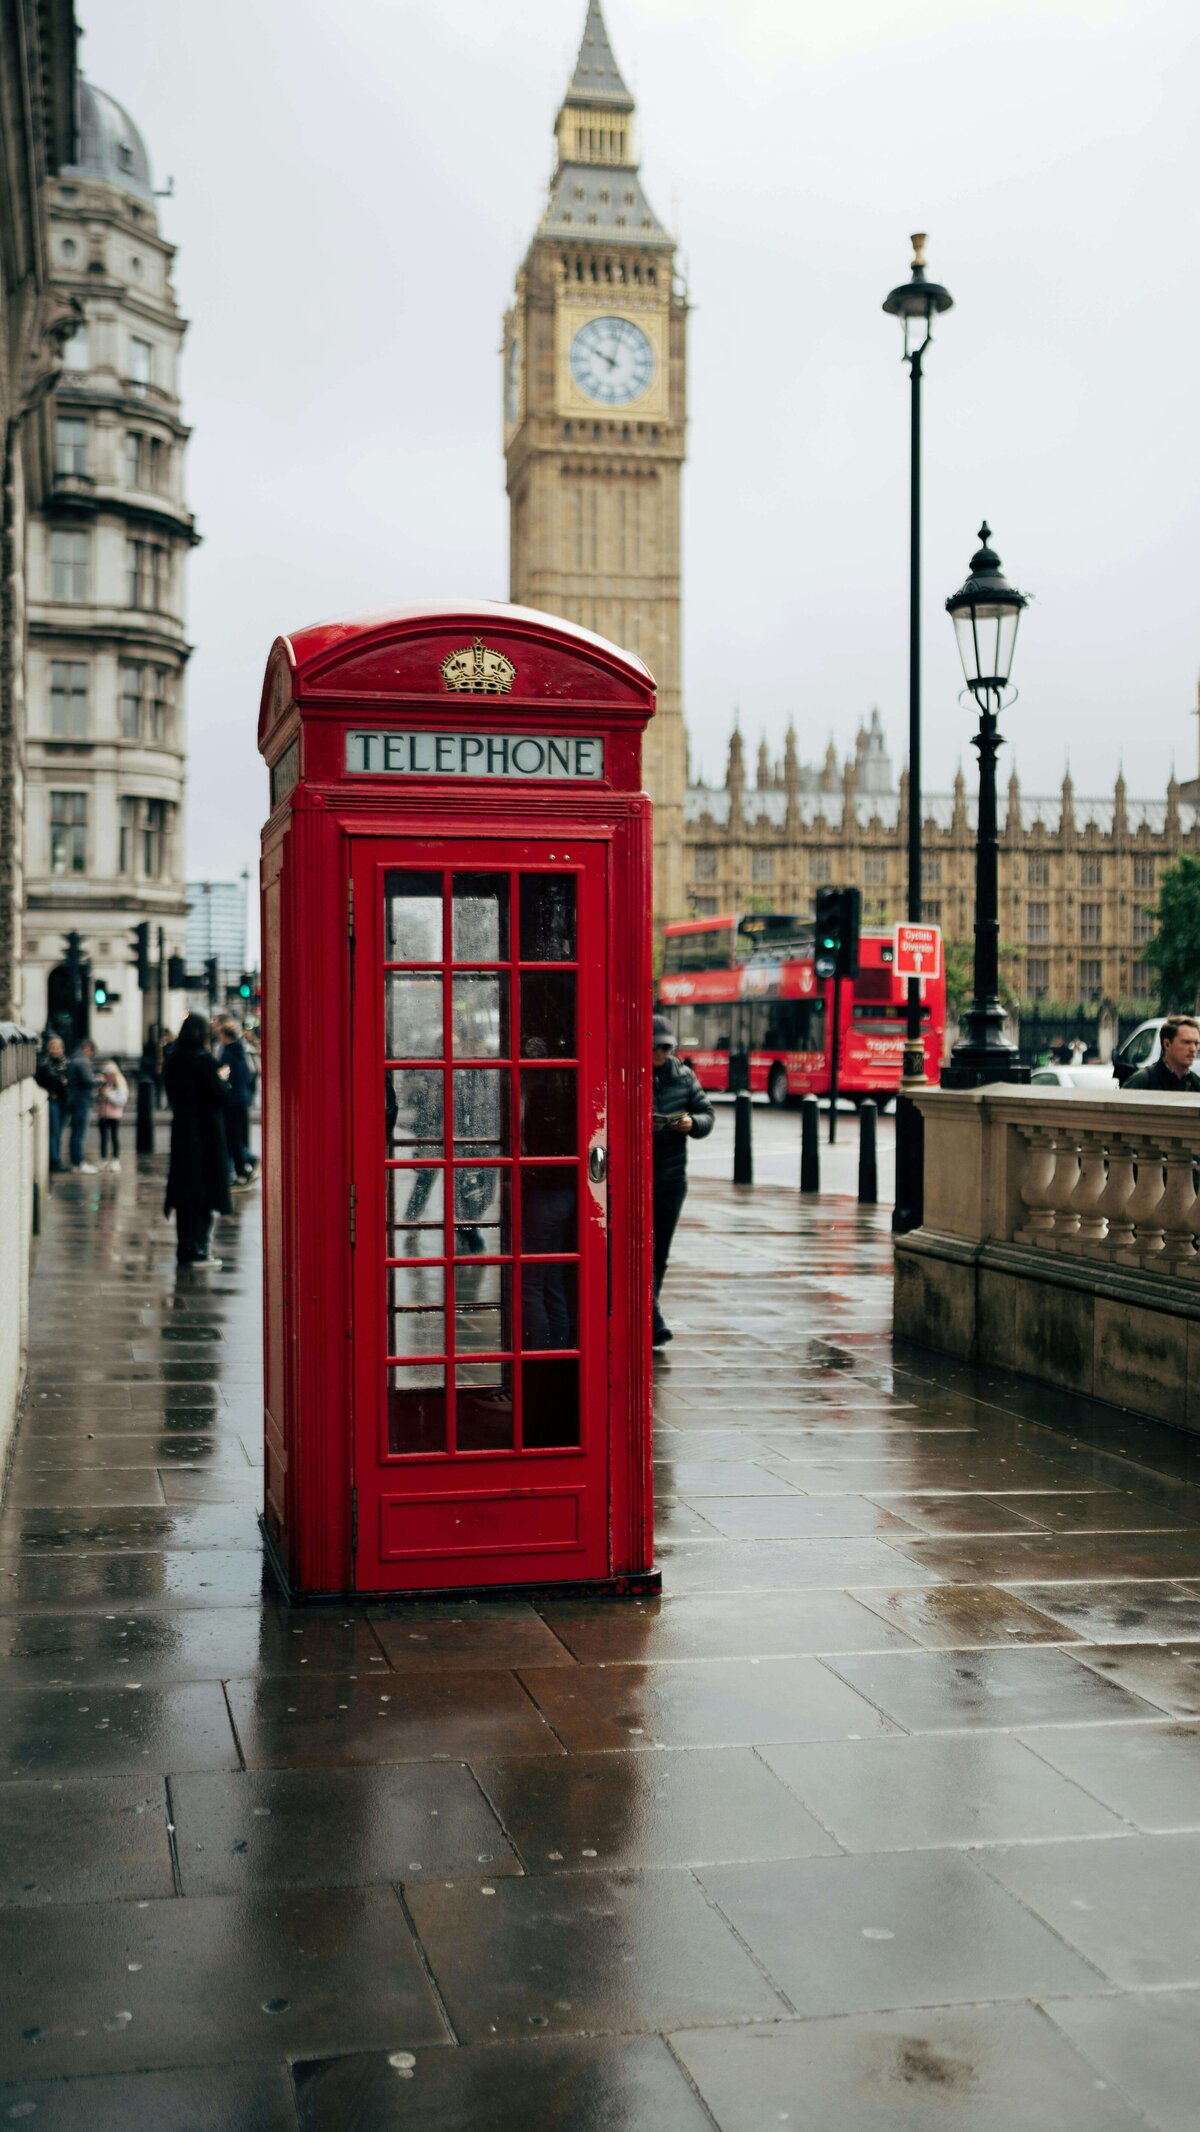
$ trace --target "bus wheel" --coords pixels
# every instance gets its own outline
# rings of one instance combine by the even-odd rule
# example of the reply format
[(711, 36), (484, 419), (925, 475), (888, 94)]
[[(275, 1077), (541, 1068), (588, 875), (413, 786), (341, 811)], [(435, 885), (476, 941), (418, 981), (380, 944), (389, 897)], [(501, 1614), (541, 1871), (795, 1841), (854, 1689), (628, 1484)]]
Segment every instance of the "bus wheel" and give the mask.
[(767, 1087), (768, 1100), (772, 1107), (783, 1108), (788, 1104), (788, 1082), (786, 1070), (778, 1063), (772, 1067), (768, 1078)]

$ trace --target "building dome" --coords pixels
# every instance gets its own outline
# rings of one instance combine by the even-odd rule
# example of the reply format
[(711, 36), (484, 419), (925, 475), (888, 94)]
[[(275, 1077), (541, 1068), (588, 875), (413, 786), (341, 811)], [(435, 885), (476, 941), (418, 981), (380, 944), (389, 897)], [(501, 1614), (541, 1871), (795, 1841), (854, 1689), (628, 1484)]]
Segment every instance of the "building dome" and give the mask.
[(150, 165), (146, 147), (136, 126), (116, 100), (80, 78), (78, 97), (78, 156), (75, 164), (64, 167), (63, 176), (80, 175), (99, 178), (152, 199), (153, 195)]

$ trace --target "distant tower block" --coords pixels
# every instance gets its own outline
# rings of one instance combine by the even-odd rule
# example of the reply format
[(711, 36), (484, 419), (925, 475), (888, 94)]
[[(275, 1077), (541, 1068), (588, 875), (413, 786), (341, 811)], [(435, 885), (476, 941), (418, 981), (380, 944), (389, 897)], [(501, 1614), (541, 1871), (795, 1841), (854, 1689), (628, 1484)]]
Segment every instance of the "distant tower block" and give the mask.
[(522, 266), (504, 326), (503, 417), (510, 518), (510, 580), (512, 601), (562, 615), (642, 655), (658, 682), (658, 709), (644, 742), (645, 784), (655, 804), (655, 920), (686, 916), (682, 857), (686, 748), (682, 701), (680, 491), (686, 428), (686, 298), (675, 282), (673, 240), (657, 219), (642, 189), (633, 144), (634, 101), (617, 68), (598, 1), (590, 0), (579, 58), (556, 123), (557, 163), (547, 206)]

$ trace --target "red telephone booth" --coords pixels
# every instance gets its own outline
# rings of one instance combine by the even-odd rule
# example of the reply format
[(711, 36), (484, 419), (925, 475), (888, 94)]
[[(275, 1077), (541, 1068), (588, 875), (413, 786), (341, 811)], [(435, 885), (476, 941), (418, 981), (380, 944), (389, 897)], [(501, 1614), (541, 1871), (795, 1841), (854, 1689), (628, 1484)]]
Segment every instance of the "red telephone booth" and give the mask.
[(642, 662), (587, 631), (525, 609), (455, 606), (308, 629), (274, 644), (265, 678), (258, 742), (271, 770), (271, 811), (263, 839), (263, 913), (266, 1533), (279, 1575), (294, 1596), (558, 1584), (656, 1590), (652, 1565), (649, 1076), (651, 822), (640, 774), (641, 735), (654, 710), (654, 682)]

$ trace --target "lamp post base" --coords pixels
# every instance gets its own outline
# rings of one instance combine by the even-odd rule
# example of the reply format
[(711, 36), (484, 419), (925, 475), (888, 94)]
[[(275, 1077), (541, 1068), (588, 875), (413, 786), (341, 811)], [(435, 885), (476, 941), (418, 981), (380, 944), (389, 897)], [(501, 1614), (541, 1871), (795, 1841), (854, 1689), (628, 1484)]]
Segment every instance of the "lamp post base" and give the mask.
[(974, 1044), (967, 1042), (955, 1046), (941, 1076), (941, 1087), (946, 1088), (966, 1089), (997, 1083), (1028, 1085), (1032, 1069), (1019, 1063), (1016, 1051), (1009, 1044)]
[(923, 1218), (924, 1146), (924, 1120), (912, 1094), (927, 1085), (924, 1046), (919, 1036), (915, 1041), (908, 1039), (905, 1045), (902, 1078), (896, 1101), (895, 1150), (895, 1202), (892, 1218), (893, 1234), (906, 1234), (922, 1225)]

